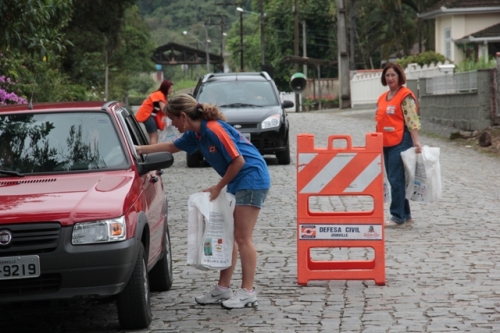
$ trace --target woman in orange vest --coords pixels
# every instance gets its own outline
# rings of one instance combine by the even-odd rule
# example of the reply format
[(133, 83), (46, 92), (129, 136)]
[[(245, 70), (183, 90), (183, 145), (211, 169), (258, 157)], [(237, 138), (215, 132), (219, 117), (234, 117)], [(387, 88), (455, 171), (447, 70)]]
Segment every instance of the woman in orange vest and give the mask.
[(377, 103), (376, 120), (376, 128), (377, 132), (383, 133), (383, 145), (384, 163), (388, 179), (391, 186), (391, 201), (390, 208), (391, 218), (385, 222), (385, 227), (398, 227), (413, 223), (409, 202), (405, 196), (405, 173), (403, 161), (400, 153), (412, 147), (416, 147), (416, 153), (421, 153), (422, 146), (419, 141), (418, 131), (421, 126), (417, 109), (417, 100), (412, 91), (403, 85), (406, 83), (406, 77), (404, 71), (398, 64), (392, 63), (388, 63), (383, 70), (381, 80), (383, 86), (388, 86), (389, 90), (380, 96)]
[(165, 121), (163, 120), (165, 116), (164, 109), (167, 103), (167, 96), (172, 93), (173, 88), (173, 83), (165, 78), (162, 82), (158, 90), (150, 94), (140, 107), (135, 116), (138, 121), (143, 123), (149, 136), (150, 145), (158, 142), (158, 130), (163, 130), (165, 127)]

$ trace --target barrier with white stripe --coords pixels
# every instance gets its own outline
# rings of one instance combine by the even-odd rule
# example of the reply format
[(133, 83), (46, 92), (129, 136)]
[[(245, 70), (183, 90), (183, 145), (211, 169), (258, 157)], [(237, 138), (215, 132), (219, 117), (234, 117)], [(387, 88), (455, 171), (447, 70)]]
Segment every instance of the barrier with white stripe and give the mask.
[[(310, 134), (298, 134), (297, 139), (297, 279), (299, 284), (306, 285), (311, 280), (375, 280), (377, 285), (385, 285), (385, 263), (383, 185), (382, 133), (366, 133), (366, 147), (353, 147), (351, 137), (347, 135), (329, 135), (327, 148), (314, 148), (314, 136)], [(326, 197), (335, 196), (342, 198), (350, 196), (370, 197), (373, 201), (373, 207), (367, 211), (349, 211), (313, 212), (310, 207), (310, 197)], [(311, 250), (315, 248), (372, 248), (374, 253), (374, 260), (349, 260), (320, 261), (311, 259)], [(334, 146), (334, 141), (344, 140), (347, 147), (339, 148)]]

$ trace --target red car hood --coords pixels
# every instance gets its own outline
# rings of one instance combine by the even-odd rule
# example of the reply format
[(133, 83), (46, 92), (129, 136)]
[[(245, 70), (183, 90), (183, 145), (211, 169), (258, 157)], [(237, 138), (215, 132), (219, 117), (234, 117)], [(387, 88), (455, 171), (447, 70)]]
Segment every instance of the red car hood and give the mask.
[(120, 217), (136, 198), (130, 196), (134, 173), (126, 171), (114, 172), (64, 175), (22, 178), (0, 178), (0, 224), (57, 221), (64, 225), (70, 225), (76, 222)]

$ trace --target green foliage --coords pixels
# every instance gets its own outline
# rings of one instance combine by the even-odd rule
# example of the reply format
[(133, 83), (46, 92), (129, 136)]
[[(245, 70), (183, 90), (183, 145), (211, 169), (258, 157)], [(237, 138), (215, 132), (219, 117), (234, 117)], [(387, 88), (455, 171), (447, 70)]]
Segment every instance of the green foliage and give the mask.
[(408, 64), (415, 63), (419, 64), (421, 66), (425, 65), (429, 65), (433, 63), (436, 64), (439, 62), (443, 63), (446, 61), (446, 57), (442, 54), (436, 53), (433, 51), (427, 51), (419, 54), (405, 57), (396, 61), (402, 68), (407, 68)]
[[(105, 70), (107, 64), (109, 68), (109, 99), (121, 99), (126, 96), (132, 80), (139, 72), (153, 70), (154, 66), (150, 59), (155, 46), (149, 39), (149, 28), (144, 23), (140, 16), (134, 0), (106, 1), (80, 0), (74, 2), (74, 14), (65, 32), (73, 44), (63, 59), (63, 69), (75, 83), (85, 86), (95, 98), (104, 99)], [(106, 13), (107, 18), (103, 19), (102, 13)]]
[[(284, 61), (284, 58), (294, 54), (294, 23), (293, 2), (286, 0), (269, 0), (264, 3), (265, 19), (265, 55), (266, 63), (272, 66), (274, 70), (273, 77), (279, 89), (283, 91), (290, 91), (289, 82), (291, 75), (298, 70), (298, 66)], [(334, 0), (326, 0), (308, 1), (300, 0), (299, 22), (305, 21), (307, 29), (307, 57), (329, 60), (337, 60), (336, 39), (335, 12)], [(243, 33), (244, 71), (260, 71), (261, 56), (260, 33), (260, 17), (256, 15), (245, 14), (243, 18)], [(233, 71), (240, 71), (240, 54), (239, 19), (232, 24), (228, 34), (227, 49), (231, 55), (229, 62)], [(329, 68), (322, 67), (322, 75), (328, 75)], [(302, 55), (302, 43), (300, 43), (298, 56)], [(253, 11), (258, 1), (254, 1)], [(316, 71), (311, 71), (312, 76)]]
[(142, 104), (144, 100), (149, 96), (147, 95), (131, 95), (129, 96), (128, 97), (128, 105), (133, 106), (138, 106)]
[(197, 82), (198, 81), (186, 79), (182, 79), (178, 81), (174, 81), (174, 91), (177, 91), (190, 88), (194, 88), (196, 86)]
[(412, 47), (416, 44), (424, 45), (427, 51), (434, 49), (434, 20), (417, 19), (417, 13), (423, 12), (435, 4), (436, 0), (401, 0), (397, 1), (391, 0), (350, 0), (355, 3), (355, 17), (354, 22), (356, 34), (356, 68), (379, 68), (381, 60), (389, 60), (390, 56), (394, 54), (398, 57), (408, 56)]
[(156, 81), (149, 75), (144, 74), (137, 77), (135, 79), (131, 81), (130, 88), (130, 95), (145, 95), (150, 92), (154, 90), (158, 89), (158, 85)]
[(493, 57), (485, 58), (487, 57), (482, 57), (476, 61), (472, 59), (466, 59), (462, 61), (458, 64), (456, 65), (455, 72), (465, 72), (474, 71), (480, 69), (484, 69), (495, 68), (496, 66), (496, 59)]
[(28, 100), (32, 98), (33, 102), (63, 101), (88, 100), (86, 89), (82, 86), (73, 84), (67, 75), (61, 72), (53, 66), (57, 62), (57, 58), (50, 61), (35, 54), (26, 54), (22, 55), (17, 52), (6, 52), (3, 56), (3, 67), (8, 74), (16, 81), (16, 89), (24, 98)]
[(0, 34), (0, 50), (16, 49), (24, 52), (35, 53), (52, 56), (52, 54), (62, 52), (68, 43), (61, 30), (67, 25), (72, 11), (72, 0), (2, 0), (0, 3), (0, 15), (2, 27)]

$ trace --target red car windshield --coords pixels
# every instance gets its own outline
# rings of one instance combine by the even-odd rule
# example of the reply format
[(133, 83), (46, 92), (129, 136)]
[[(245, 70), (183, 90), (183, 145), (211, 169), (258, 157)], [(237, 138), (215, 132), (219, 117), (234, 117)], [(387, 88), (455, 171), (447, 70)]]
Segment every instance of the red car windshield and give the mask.
[(128, 163), (115, 128), (109, 114), (102, 112), (53, 112), (55, 113), (11, 114), (0, 114), (0, 177), (10, 171), (24, 174), (54, 172), (96, 170), (126, 168)]

